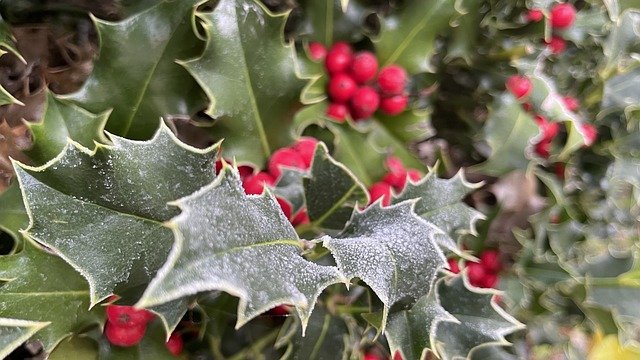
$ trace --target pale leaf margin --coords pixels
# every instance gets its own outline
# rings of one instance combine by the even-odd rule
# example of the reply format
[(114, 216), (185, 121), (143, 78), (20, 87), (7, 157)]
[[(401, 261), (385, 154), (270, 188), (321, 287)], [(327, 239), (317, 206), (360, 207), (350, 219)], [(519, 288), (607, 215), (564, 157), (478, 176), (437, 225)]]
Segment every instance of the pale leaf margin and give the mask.
[(18, 338), (11, 342), (3, 348), (0, 349), (0, 358), (4, 359), (14, 350), (24, 342), (33, 336), (37, 332), (50, 324), (50, 322), (40, 322), (23, 320), (7, 318), (0, 318), (0, 327), (14, 327), (27, 328), (28, 330)]

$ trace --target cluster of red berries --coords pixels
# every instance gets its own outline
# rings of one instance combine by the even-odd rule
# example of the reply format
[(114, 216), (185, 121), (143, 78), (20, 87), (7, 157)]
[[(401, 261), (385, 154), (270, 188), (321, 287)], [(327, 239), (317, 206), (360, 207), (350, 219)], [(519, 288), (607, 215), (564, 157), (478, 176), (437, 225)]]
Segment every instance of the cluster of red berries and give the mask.
[(350, 45), (345, 42), (336, 42), (328, 51), (322, 43), (312, 42), (309, 46), (310, 57), (315, 61), (324, 61), (329, 77), (327, 92), (331, 100), (326, 112), (327, 116), (335, 121), (343, 122), (349, 114), (353, 120), (360, 120), (369, 118), (379, 109), (382, 113), (393, 116), (402, 113), (408, 106), (409, 99), (406, 89), (408, 82), (408, 76), (406, 71), (403, 67), (394, 64), (386, 66), (378, 72), (378, 62), (376, 57), (371, 51), (360, 51), (355, 53)]
[[(467, 274), (471, 285), (483, 288), (493, 288), (498, 282), (498, 274), (502, 267), (500, 260), (498, 251), (489, 249), (482, 252), (479, 257), (480, 262), (469, 262), (463, 265), (467, 268)], [(457, 260), (451, 257), (448, 261), (450, 271), (454, 273), (458, 273), (461, 271)]]
[(370, 198), (370, 203), (374, 203), (377, 199), (382, 198), (382, 205), (387, 207), (390, 203), (392, 194), (394, 190), (398, 193), (402, 191), (406, 184), (408, 178), (411, 181), (416, 182), (420, 180), (423, 174), (417, 169), (409, 169), (405, 168), (401, 160), (393, 156), (389, 156), (385, 161), (385, 165), (388, 171), (381, 181), (375, 183), (369, 188)]
[[(139, 343), (142, 339), (146, 331), (147, 324), (155, 318), (155, 314), (143, 309), (136, 309), (131, 306), (113, 305), (107, 305), (106, 310), (107, 320), (105, 326), (104, 333), (111, 344), (122, 347), (130, 347)], [(181, 354), (184, 344), (182, 338), (179, 334), (174, 332), (165, 345), (169, 352), (176, 356)]]
[[(244, 190), (246, 194), (261, 194), (266, 186), (272, 187), (276, 184), (282, 173), (282, 166), (286, 167), (306, 170), (310, 168), (318, 141), (314, 138), (310, 137), (301, 137), (295, 144), (289, 147), (279, 149), (272, 154), (268, 162), (267, 171), (261, 171), (254, 174), (253, 168), (246, 166), (241, 166), (239, 170), (241, 177)], [(301, 209), (295, 214), (292, 213), (292, 206), (288, 201), (277, 196), (276, 198), (285, 216), (289, 219), (293, 226), (301, 225), (309, 222), (309, 218), (306, 209)]]
[[(560, 133), (560, 123), (550, 121), (540, 114), (535, 114), (534, 119), (542, 134), (542, 137), (539, 142), (535, 144), (535, 152), (541, 157), (547, 159), (550, 155), (551, 145), (553, 140)], [(525, 101), (528, 96), (531, 92), (533, 87), (531, 80), (525, 76), (519, 75), (511, 75), (506, 82), (506, 87), (518, 100), (523, 101), (522, 107), (529, 112), (533, 112), (533, 107), (531, 103)], [(595, 141), (597, 137), (597, 129), (592, 124), (586, 123), (580, 124), (585, 141), (585, 146), (591, 146)], [(570, 96), (564, 96), (562, 99), (565, 106), (569, 111), (576, 112), (580, 106), (578, 99)]]
[[(576, 15), (576, 9), (572, 4), (566, 3), (555, 4), (552, 8), (549, 15), (552, 28), (555, 30), (550, 40), (546, 41), (546, 44), (553, 54), (559, 54), (565, 51), (566, 47), (566, 42), (564, 38), (558, 34), (556, 30), (564, 30), (570, 27), (574, 23)], [(527, 20), (531, 22), (539, 22), (544, 18), (545, 14), (542, 9), (530, 9), (526, 16)]]

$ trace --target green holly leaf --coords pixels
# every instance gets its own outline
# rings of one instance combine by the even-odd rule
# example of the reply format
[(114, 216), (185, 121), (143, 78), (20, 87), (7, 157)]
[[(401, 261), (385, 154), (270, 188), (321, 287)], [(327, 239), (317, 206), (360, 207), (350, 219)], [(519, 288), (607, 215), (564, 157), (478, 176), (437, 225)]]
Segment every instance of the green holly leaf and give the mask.
[(16, 181), (10, 187), (0, 194), (0, 230), (4, 231), (11, 235), (16, 243), (19, 241), (19, 230), (27, 228), (29, 221), (27, 213), (22, 200), (20, 189)]
[[(437, 345), (436, 332), (439, 323), (447, 321), (456, 323), (456, 319), (443, 308), (439, 299), (436, 289), (437, 284), (429, 294), (420, 298), (412, 308), (390, 313), (387, 327), (385, 331), (385, 335), (389, 343), (391, 353), (394, 354), (398, 351), (402, 354), (402, 358), (408, 360), (416, 359), (419, 360), (424, 358), (429, 350), (433, 352)], [(437, 282), (445, 281), (442, 279)]]
[(198, 0), (174, 1), (164, 0), (119, 22), (109, 22), (93, 18), (100, 41), (100, 52), (91, 75), (80, 90), (61, 98), (71, 100), (93, 113), (101, 113), (109, 109), (113, 109), (106, 128), (111, 133), (132, 139), (149, 139), (157, 128), (159, 118), (167, 115), (192, 114), (205, 107), (205, 98), (194, 79), (190, 77), (186, 70), (176, 63), (177, 59), (193, 58), (199, 54), (201, 48), (192, 27), (194, 7)]
[(343, 229), (357, 205), (368, 204), (368, 194), (366, 189), (347, 167), (333, 159), (330, 155), (326, 145), (320, 143), (316, 148), (310, 172), (303, 180), (304, 191), (308, 215), (311, 222), (310, 226), (336, 230)]
[[(610, 73), (614, 73), (632, 64), (638, 60), (629, 55), (640, 51), (640, 47), (638, 44), (638, 36), (637, 29), (640, 24), (640, 13), (637, 8), (640, 3), (633, 6), (623, 6), (615, 11), (616, 15), (620, 15), (613, 24), (613, 28), (603, 46), (603, 52), (606, 58), (606, 65), (603, 71), (606, 75)], [(619, 1), (611, 3), (617, 5)]]
[(410, 109), (400, 114), (394, 116), (390, 116), (380, 113), (376, 114), (374, 118), (379, 126), (384, 129), (389, 136), (402, 144), (402, 148), (406, 150), (406, 144), (416, 141), (424, 140), (434, 135), (435, 131), (431, 125), (430, 118), (430, 111), (425, 109)]
[(46, 91), (45, 109), (43, 119), (38, 123), (27, 123), (32, 134), (34, 146), (28, 151), (29, 157), (39, 163), (45, 163), (60, 153), (68, 143), (69, 138), (89, 149), (95, 148), (95, 142), (108, 143), (103, 131), (110, 112), (105, 112), (99, 115), (95, 115), (75, 105), (57, 98), (51, 92)]
[(437, 244), (449, 236), (432, 224), (417, 216), (414, 211), (415, 201), (409, 201), (383, 208), (379, 201), (361, 211), (355, 211), (350, 221), (342, 232), (333, 238), (323, 237), (323, 245), (330, 250), (339, 269), (350, 279), (357, 277), (368, 284), (384, 305), (384, 320), (390, 307), (401, 300), (416, 301), (430, 290), (437, 273), (445, 264), (445, 258)]
[(47, 325), (49, 323), (5, 318), (0, 318), (0, 357), (5, 358), (14, 350), (31, 337), (35, 333)]
[(411, 0), (404, 2), (402, 6), (394, 11), (388, 16), (381, 19), (381, 27), (379, 35), (373, 39), (376, 51), (381, 67), (394, 63), (402, 66), (411, 74), (430, 71), (430, 59), (434, 52), (436, 36), (442, 31), (446, 29), (456, 13), (454, 0)]
[[(8, 53), (12, 53), (20, 60), (24, 63), (27, 63), (24, 59), (19, 53), (16, 48), (15, 44), (15, 40), (8, 25), (1, 16), (0, 18), (0, 57)], [(12, 104), (25, 105), (18, 100), (5, 89), (0, 85), (0, 106)]]
[(214, 182), (195, 193), (174, 203), (182, 210), (181, 214), (172, 220), (169, 226), (173, 228), (176, 241), (167, 261), (152, 281), (137, 306), (146, 307), (160, 304), (202, 291), (221, 290), (240, 298), (238, 309), (237, 329), (258, 315), (280, 304), (290, 304), (295, 307), (305, 327), (313, 309), (316, 299), (324, 288), (333, 283), (345, 281), (335, 267), (317, 265), (304, 259), (300, 253), (302, 244), (295, 231), (280, 209), (275, 199), (268, 191), (259, 196), (248, 196), (244, 194), (237, 170), (226, 167)]
[[(476, 234), (475, 221), (486, 218), (483, 214), (465, 204), (463, 200), (468, 193), (482, 186), (482, 183), (472, 184), (466, 181), (462, 170), (450, 179), (441, 179), (437, 177), (437, 170), (433, 169), (422, 179), (416, 183), (408, 181), (403, 191), (398, 195), (393, 197), (392, 202), (394, 204), (411, 199), (418, 199), (415, 206), (416, 213), (425, 219), (447, 232), (454, 238), (459, 234), (469, 233)], [(456, 243), (440, 244), (449, 250), (457, 251)]]
[(484, 162), (471, 168), (476, 171), (495, 176), (503, 175), (514, 170), (525, 170), (529, 165), (529, 160), (526, 155), (531, 141), (540, 131), (530, 115), (525, 112), (513, 96), (505, 94), (495, 99), (491, 109), (484, 129), (485, 137), (491, 149), (488, 159)]
[(624, 111), (630, 119), (630, 112), (640, 109), (640, 92), (637, 91), (637, 85), (640, 80), (640, 68), (636, 68), (619, 74), (608, 79), (604, 85), (602, 103), (602, 109), (599, 116), (602, 117), (609, 113), (620, 111)]
[(202, 57), (183, 63), (187, 69), (203, 87), (211, 102), (206, 113), (218, 119), (212, 130), (215, 137), (225, 139), (225, 156), (234, 157), (239, 161), (262, 165), (274, 150), (289, 145), (292, 140), (292, 132), (287, 130), (292, 126), (292, 116), (299, 101), (299, 94), (305, 82), (296, 75), (293, 45), (283, 45), (283, 28), (287, 15), (273, 15), (260, 2), (252, 0), (221, 0), (213, 12), (198, 13), (207, 37), (207, 44)]
[(436, 334), (437, 343), (435, 352), (443, 359), (465, 359), (477, 349), (482, 347), (496, 345), (509, 345), (504, 336), (525, 327), (499, 307), (492, 299), (496, 291), (473, 288), (460, 275), (451, 279), (440, 282), (438, 288), (440, 302), (446, 311), (455, 317), (458, 322), (443, 322), (439, 323)]
[(358, 42), (363, 36), (363, 25), (368, 14), (367, 7), (359, 1), (353, 0), (349, 2), (344, 0), (302, 0), (298, 2), (301, 8), (303, 15), (303, 19), (299, 27), (298, 33), (310, 41), (317, 41), (322, 43), (326, 46), (330, 46), (336, 40), (346, 40), (349, 42)]
[(24, 247), (20, 253), (0, 257), (0, 279), (7, 281), (0, 288), (0, 306), (2, 317), (12, 318), (41, 323), (40, 329), (31, 328), (37, 331), (32, 337), (42, 342), (45, 351), (49, 352), (64, 338), (89, 326), (101, 323), (104, 317), (102, 309), (98, 307), (90, 311), (90, 302), (89, 289), (85, 280), (70, 266), (62, 259), (39, 248), (30, 241), (23, 241)]
[(110, 135), (111, 145), (100, 145), (92, 152), (75, 143), (69, 144), (61, 154), (43, 167), (35, 168), (15, 163), (15, 169), (22, 189), (24, 201), (29, 214), (30, 224), (24, 234), (50, 248), (68, 262), (88, 280), (91, 291), (91, 306), (115, 292), (147, 283), (164, 261), (174, 240), (171, 231), (162, 223), (178, 213), (178, 209), (168, 206), (168, 202), (189, 194), (213, 180), (215, 157), (211, 155), (217, 146), (202, 150), (192, 148), (179, 142), (164, 124), (150, 141), (133, 141)]

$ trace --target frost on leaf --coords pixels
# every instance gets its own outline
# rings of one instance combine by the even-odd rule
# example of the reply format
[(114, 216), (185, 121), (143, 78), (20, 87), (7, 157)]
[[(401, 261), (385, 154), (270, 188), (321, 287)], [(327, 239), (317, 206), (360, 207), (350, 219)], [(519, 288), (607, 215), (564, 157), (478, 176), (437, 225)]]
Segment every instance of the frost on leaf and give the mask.
[(414, 211), (415, 202), (407, 201), (387, 208), (382, 208), (378, 202), (361, 212), (356, 211), (344, 230), (335, 238), (325, 238), (323, 243), (332, 253), (340, 270), (350, 279), (357, 277), (369, 285), (385, 306), (385, 316), (391, 306), (401, 300), (415, 301), (430, 291), (436, 274), (445, 265), (445, 258), (438, 245), (440, 237), (448, 237), (448, 235), (432, 224), (417, 216)]
[(492, 299), (495, 295), (496, 291), (473, 288), (465, 282), (462, 276), (457, 276), (451, 279), (439, 282), (437, 289), (440, 301), (445, 310), (455, 318), (458, 322), (442, 322), (438, 325), (436, 335), (437, 341), (436, 350), (441, 359), (466, 359), (473, 350), (482, 347), (492, 345), (509, 345), (504, 336), (525, 327), (499, 307)]
[[(0, 286), (0, 316), (7, 318), (20, 319), (33, 322), (38, 322), (47, 326), (40, 326), (31, 333), (35, 333), (34, 339), (41, 341), (46, 351), (50, 351), (64, 338), (74, 331), (102, 321), (102, 310), (99, 306), (89, 312), (89, 289), (84, 279), (71, 267), (61, 259), (38, 248), (30, 241), (24, 241), (23, 250), (16, 254), (0, 256), (0, 279), (12, 279)], [(0, 354), (3, 354), (6, 344), (2, 343), (0, 347)], [(0, 339), (4, 341), (4, 331), (0, 329)]]
[(212, 153), (216, 146), (206, 150), (194, 149), (180, 143), (163, 124), (157, 134), (150, 141), (138, 142), (110, 135), (112, 146), (98, 146), (94, 153), (75, 143), (70, 143), (59, 156), (42, 167), (34, 168), (16, 163), (15, 167), (22, 190), (24, 202), (30, 217), (30, 226), (23, 234), (47, 246), (69, 263), (87, 279), (90, 284), (92, 305), (111, 294), (129, 288), (146, 284), (165, 260), (173, 241), (173, 234), (162, 223), (178, 213), (178, 209), (166, 203), (192, 193), (213, 179), (215, 158)]
[(336, 267), (318, 265), (303, 258), (300, 253), (301, 241), (271, 194), (267, 192), (259, 196), (245, 196), (237, 170), (226, 167), (214, 182), (195, 193), (176, 202), (183, 212), (171, 221), (176, 240), (168, 260), (148, 287), (138, 305), (144, 307), (159, 304), (203, 291), (221, 290), (240, 298), (237, 327), (241, 326), (256, 316), (280, 304), (294, 305), (305, 326), (313, 309), (316, 299), (325, 287), (343, 280)]
[[(436, 171), (432, 170), (423, 179), (416, 183), (409, 181), (402, 193), (393, 199), (391, 203), (398, 203), (411, 199), (418, 199), (415, 206), (415, 212), (426, 220), (432, 223), (448, 233), (453, 237), (457, 232), (468, 232), (475, 233), (475, 222), (479, 219), (483, 219), (484, 215), (467, 205), (462, 201), (469, 192), (477, 188), (482, 184), (471, 184), (466, 181), (462, 172), (450, 179), (441, 179), (436, 176)], [(453, 242), (446, 242), (439, 245), (451, 250), (455, 250), (457, 245)], [(447, 238), (443, 240), (451, 240)]]

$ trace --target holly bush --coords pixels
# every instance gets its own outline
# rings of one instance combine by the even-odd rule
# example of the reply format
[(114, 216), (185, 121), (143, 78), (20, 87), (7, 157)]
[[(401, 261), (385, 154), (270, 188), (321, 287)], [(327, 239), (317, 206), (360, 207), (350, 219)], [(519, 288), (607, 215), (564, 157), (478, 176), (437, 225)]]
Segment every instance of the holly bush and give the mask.
[[(79, 89), (58, 92), (46, 76), (38, 121), (25, 122), (31, 146), (9, 153), (12, 182), (0, 196), (0, 249), (0, 356), (18, 359), (24, 346), (35, 346), (50, 359), (457, 359), (640, 358), (640, 269), (638, 265), (640, 182), (640, 3), (635, 0), (578, 0), (562, 3), (551, 0), (308, 0), (286, 1), (232, 0), (154, 0), (114, 2), (115, 10), (92, 9), (77, 1), (12, 0), (0, 3), (2, 58), (29, 64), (16, 33), (22, 24), (37, 20), (71, 27), (89, 23), (98, 50)], [(21, 95), (7, 87), (0, 92), (0, 105), (11, 110), (25, 105)]]

